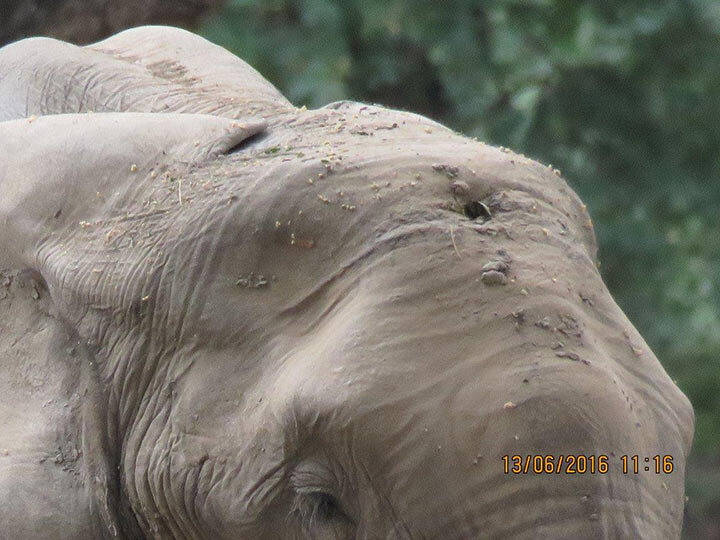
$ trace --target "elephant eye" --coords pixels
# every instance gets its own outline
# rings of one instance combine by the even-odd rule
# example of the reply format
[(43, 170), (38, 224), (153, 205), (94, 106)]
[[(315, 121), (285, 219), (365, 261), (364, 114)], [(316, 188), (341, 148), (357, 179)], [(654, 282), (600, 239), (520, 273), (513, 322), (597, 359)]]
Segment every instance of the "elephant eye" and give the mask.
[(343, 510), (338, 499), (330, 493), (323, 491), (296, 493), (295, 511), (302, 534), (302, 538), (309, 540), (349, 540), (356, 537), (355, 530), (355, 524)]
[(300, 511), (303, 522), (307, 523), (311, 523), (319, 521), (327, 521), (337, 518), (342, 512), (338, 500), (331, 494), (324, 492), (314, 492), (300, 496), (304, 499), (301, 503)]
[(315, 491), (303, 493), (296, 493), (294, 512), (301, 532), (299, 538), (306, 540), (349, 540), (356, 537), (355, 524), (342, 509), (341, 504), (337, 498), (331, 494), (323, 491)]
[(294, 496), (292, 512), (304, 534), (303, 538), (322, 539), (344, 539), (353, 538), (354, 521), (350, 518), (343, 503), (338, 496), (336, 477), (328, 465), (320, 460), (307, 460), (296, 467), (291, 476), (291, 485)]
[(313, 491), (311, 492), (301, 492), (297, 493), (294, 506), (294, 510), (304, 527), (311, 528), (316, 525), (336, 519), (343, 516), (339, 501), (332, 494), (322, 491)]

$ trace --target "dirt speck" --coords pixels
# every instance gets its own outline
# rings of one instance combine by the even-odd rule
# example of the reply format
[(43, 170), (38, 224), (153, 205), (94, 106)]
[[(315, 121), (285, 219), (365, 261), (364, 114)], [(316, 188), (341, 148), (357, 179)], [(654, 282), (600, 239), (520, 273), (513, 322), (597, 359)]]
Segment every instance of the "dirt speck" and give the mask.
[(235, 285), (239, 287), (249, 289), (253, 289), (266, 288), (268, 285), (268, 281), (262, 274), (256, 275), (252, 272), (251, 272), (245, 276), (241, 276), (240, 278), (236, 280)]
[(569, 337), (571, 336), (581, 338), (582, 334), (579, 324), (575, 318), (570, 315), (560, 315), (560, 319), (561, 323), (558, 327), (558, 331), (565, 335)]
[(500, 272), (505, 274), (509, 271), (509, 266), (506, 262), (502, 261), (492, 261), (487, 263), (482, 267), (481, 272), (485, 272), (492, 271)]
[(545, 317), (535, 322), (535, 326), (546, 330), (551, 328), (551, 323), (549, 317)]
[(500, 285), (507, 285), (507, 277), (504, 273), (493, 270), (484, 272), (481, 276), (481, 279), (484, 284), (489, 286)]
[(459, 172), (459, 168), (448, 164), (435, 163), (431, 166), (434, 171), (439, 172), (443, 172), (450, 178), (454, 178), (458, 176)]
[(453, 194), (460, 197), (465, 196), (470, 193), (470, 187), (466, 182), (462, 181), (455, 181), (450, 184), (450, 189)]

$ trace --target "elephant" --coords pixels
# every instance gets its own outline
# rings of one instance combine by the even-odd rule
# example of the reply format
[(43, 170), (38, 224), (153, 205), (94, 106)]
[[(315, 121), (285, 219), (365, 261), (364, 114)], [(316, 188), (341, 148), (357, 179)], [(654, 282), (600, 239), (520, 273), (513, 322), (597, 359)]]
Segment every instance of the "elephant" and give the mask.
[(485, 144), (417, 114), (345, 100), (314, 109), (294, 106), (253, 68), (226, 50), (188, 32), (170, 27), (136, 27), (84, 48), (48, 38), (30, 38), (0, 48), (0, 361), (0, 537), (10, 539), (200, 539), (219, 540), (362, 539), (679, 539), (684, 511), (684, 473), (695, 425), (692, 407), (613, 299), (599, 274), (595, 234), (587, 209), (557, 170), (508, 149)]

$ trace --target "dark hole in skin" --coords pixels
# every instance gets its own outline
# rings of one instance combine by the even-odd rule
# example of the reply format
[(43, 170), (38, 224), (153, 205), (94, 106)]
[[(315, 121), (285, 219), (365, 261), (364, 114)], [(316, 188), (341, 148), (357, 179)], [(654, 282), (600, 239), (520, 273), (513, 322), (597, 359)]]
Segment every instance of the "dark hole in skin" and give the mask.
[(479, 201), (472, 201), (465, 204), (463, 208), (464, 213), (468, 218), (473, 220), (481, 217), (484, 221), (490, 220), (492, 216), (488, 207), (483, 203)]
[(266, 138), (267, 134), (266, 130), (263, 130), (244, 139), (234, 146), (227, 151), (226, 155), (230, 155), (241, 151), (246, 149), (250, 146)]
[(47, 284), (43, 276), (37, 271), (33, 269), (27, 268), (20, 271), (17, 276), (18, 282), (21, 287), (36, 287), (41, 290), (45, 291), (49, 290)]

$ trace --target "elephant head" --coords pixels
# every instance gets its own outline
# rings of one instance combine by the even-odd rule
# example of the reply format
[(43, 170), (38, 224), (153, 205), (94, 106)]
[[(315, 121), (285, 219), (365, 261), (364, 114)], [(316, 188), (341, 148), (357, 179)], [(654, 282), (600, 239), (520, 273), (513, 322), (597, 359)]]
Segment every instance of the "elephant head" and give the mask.
[(684, 469), (695, 423), (691, 406), (614, 301), (598, 273), (593, 226), (583, 204), (556, 171), (516, 153), (472, 140), (419, 115), (343, 101), (315, 110), (296, 109), (253, 69), (226, 51), (184, 31), (157, 26), (129, 30), (85, 49), (48, 39), (23, 40), (0, 50), (0, 243), (7, 288), (1, 314), (0, 353), (3, 363), (0, 432), (0, 518), (12, 538), (342, 539), (679, 538), (684, 504)]

